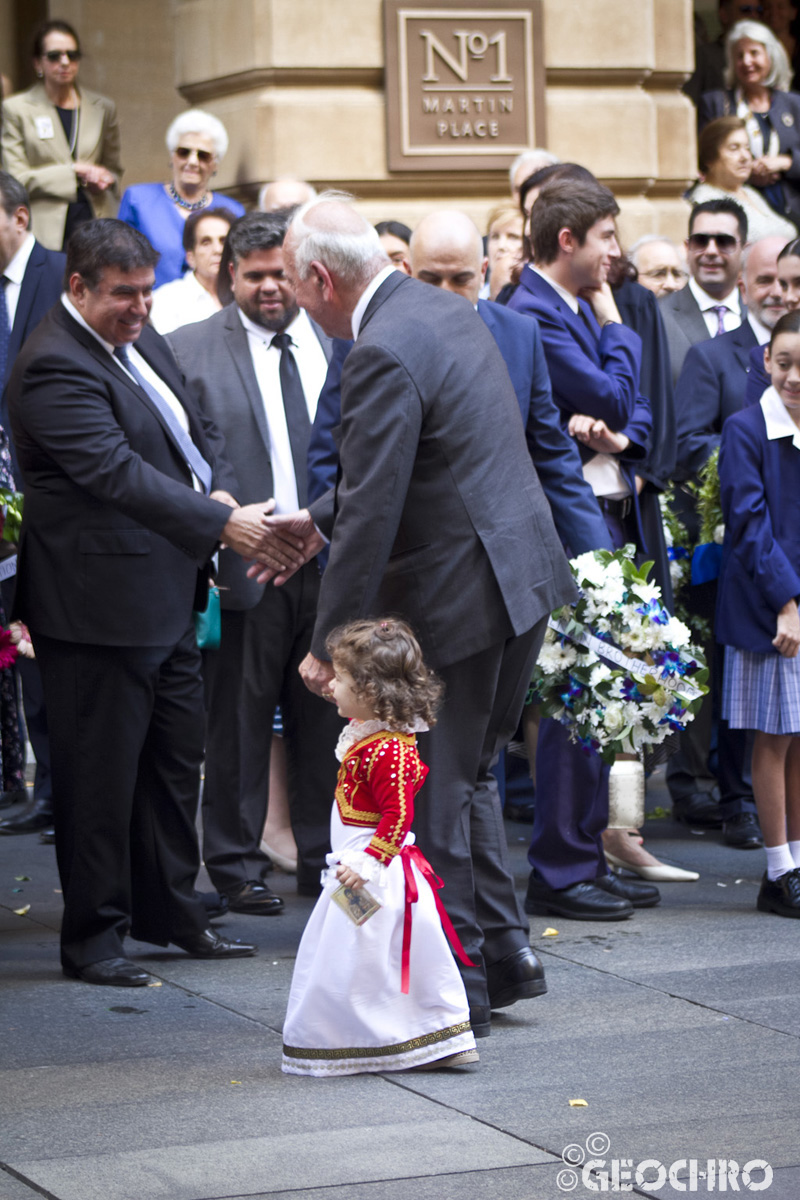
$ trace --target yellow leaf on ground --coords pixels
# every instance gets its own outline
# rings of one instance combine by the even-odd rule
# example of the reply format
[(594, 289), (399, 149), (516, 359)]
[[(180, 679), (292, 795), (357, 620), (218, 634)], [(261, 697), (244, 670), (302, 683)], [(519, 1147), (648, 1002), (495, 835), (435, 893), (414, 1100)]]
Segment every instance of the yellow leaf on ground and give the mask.
[(588, 1102), (584, 1099), (570, 1099), (568, 1104), (572, 1107), (588, 1107)]
[(13, 910), (15, 914), (20, 916), (25, 915), (30, 911), (31, 905), (27, 904), (21, 908)]
[(553, 937), (558, 936), (559, 932), (558, 930), (552, 927), (547, 927), (543, 932), (541, 936), (546, 937)]

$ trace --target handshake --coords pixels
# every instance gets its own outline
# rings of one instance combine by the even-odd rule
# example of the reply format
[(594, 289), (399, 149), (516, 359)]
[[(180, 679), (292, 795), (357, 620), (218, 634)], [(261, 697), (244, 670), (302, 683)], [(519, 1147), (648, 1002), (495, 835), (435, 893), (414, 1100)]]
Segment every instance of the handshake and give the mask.
[(247, 575), (261, 583), (272, 581), (277, 587), (284, 583), (326, 544), (317, 530), (307, 509), (291, 514), (274, 515), (275, 499), (241, 507), (228, 492), (214, 491), (210, 498), (230, 506), (232, 511), (222, 532), (221, 542), (252, 562)]

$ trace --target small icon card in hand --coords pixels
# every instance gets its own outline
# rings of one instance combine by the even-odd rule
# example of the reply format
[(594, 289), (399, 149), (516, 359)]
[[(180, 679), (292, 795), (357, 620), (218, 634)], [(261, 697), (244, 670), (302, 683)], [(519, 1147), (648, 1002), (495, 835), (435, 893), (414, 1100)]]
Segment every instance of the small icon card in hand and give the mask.
[(361, 926), (382, 907), (365, 887), (357, 890), (341, 884), (332, 894), (332, 898), (357, 926)]

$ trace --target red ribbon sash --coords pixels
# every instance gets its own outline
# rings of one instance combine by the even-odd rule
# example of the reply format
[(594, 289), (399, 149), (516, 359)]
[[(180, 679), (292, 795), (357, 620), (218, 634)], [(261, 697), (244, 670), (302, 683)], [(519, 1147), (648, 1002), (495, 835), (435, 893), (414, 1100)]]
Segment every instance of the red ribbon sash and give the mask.
[(404, 846), (400, 853), (405, 877), (405, 903), (401, 971), (401, 992), (405, 994), (409, 992), (411, 933), (412, 929), (412, 905), (418, 901), (419, 893), (412, 866), (412, 860), (431, 887), (442, 927), (456, 955), (465, 966), (472, 966), (476, 965), (468, 958), (437, 891), (443, 887), (443, 881), (435, 873), (427, 860), (416, 845)]

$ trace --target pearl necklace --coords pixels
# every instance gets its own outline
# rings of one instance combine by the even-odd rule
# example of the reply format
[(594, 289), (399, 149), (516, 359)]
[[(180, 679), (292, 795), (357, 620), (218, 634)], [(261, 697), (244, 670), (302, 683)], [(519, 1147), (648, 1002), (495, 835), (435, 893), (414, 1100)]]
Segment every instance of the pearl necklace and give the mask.
[(174, 203), (183, 208), (190, 211), (196, 211), (207, 206), (210, 201), (210, 193), (206, 191), (198, 201), (192, 202), (183, 199), (177, 191), (172, 183), (167, 185), (169, 194)]

